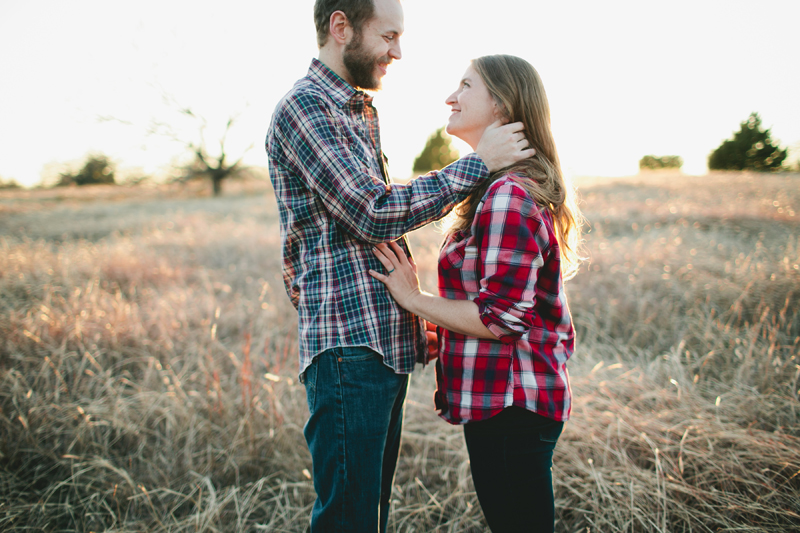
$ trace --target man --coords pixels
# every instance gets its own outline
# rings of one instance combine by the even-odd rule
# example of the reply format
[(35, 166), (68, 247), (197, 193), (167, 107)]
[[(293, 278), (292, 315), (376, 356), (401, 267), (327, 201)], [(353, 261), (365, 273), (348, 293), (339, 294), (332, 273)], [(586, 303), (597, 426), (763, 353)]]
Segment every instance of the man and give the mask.
[(391, 184), (380, 142), (378, 118), (371, 98), (362, 90), (378, 90), (389, 63), (401, 58), (400, 38), (403, 32), (403, 11), (399, 0), (316, 0), (314, 14), (320, 52), (307, 73), (279, 103), (272, 118), (266, 142), (271, 177), (280, 211), (284, 280), (289, 297), (299, 313), (300, 379), (305, 384), (310, 414), (304, 432), (312, 457), (316, 498), (311, 517), (311, 531), (385, 532), (393, 477), (399, 451), (403, 409), (409, 375), (416, 362), (426, 362), (427, 350), (422, 321), (397, 306), (383, 285), (367, 273), (382, 268), (372, 251), (374, 244), (399, 239), (404, 252), (410, 254), (404, 234), (444, 216), (491, 172), (533, 155), (520, 131), (521, 124), (494, 127), (478, 145), (478, 150), (441, 171), (428, 174), (405, 185)]

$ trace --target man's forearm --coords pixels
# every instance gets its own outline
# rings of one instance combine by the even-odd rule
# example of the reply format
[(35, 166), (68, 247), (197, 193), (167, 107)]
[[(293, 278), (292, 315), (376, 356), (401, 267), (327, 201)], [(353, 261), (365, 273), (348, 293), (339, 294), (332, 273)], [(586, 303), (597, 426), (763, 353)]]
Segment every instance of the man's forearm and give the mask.
[(386, 184), (374, 166), (365, 164), (337, 135), (331, 134), (337, 130), (325, 106), (317, 99), (305, 95), (297, 98), (297, 105), (283, 109), (268, 143), (268, 151), (278, 167), (292, 175), (325, 206), (325, 211), (336, 221), (338, 226), (359, 240), (375, 244), (396, 239), (411, 231), (443, 217), (490, 175), (480, 155), (472, 154), (433, 174), (420, 177), (407, 184)]

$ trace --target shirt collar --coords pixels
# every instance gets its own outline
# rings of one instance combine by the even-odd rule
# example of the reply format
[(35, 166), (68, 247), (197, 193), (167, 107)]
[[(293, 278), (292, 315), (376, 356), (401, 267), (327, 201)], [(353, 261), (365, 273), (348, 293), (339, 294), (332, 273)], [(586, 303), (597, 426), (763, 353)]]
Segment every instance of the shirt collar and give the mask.
[(339, 107), (343, 107), (353, 98), (359, 99), (363, 98), (366, 104), (370, 106), (373, 97), (366, 94), (363, 91), (357, 90), (339, 76), (327, 66), (316, 58), (313, 58), (308, 71), (308, 78), (321, 86), (325, 91)]

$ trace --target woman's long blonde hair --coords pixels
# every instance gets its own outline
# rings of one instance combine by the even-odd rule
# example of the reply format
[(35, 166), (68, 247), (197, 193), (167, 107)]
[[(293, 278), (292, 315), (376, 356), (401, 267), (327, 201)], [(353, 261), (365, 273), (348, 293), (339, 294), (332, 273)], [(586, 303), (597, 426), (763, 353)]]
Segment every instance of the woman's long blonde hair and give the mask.
[(536, 149), (536, 155), (496, 172), (455, 209), (456, 218), (447, 230), (448, 235), (471, 227), (479, 203), (489, 186), (499, 178), (511, 173), (524, 176), (515, 180), (524, 187), (536, 203), (551, 213), (561, 251), (561, 265), (564, 278), (569, 279), (575, 275), (583, 258), (580, 253), (583, 218), (575, 200), (575, 192), (563, 177), (559, 159), (551, 129), (549, 104), (541, 79), (532, 65), (523, 59), (508, 55), (491, 55), (472, 60), (472, 66), (481, 77), (491, 95), (504, 111), (509, 122), (521, 122), (524, 126), (524, 133), (531, 147)]

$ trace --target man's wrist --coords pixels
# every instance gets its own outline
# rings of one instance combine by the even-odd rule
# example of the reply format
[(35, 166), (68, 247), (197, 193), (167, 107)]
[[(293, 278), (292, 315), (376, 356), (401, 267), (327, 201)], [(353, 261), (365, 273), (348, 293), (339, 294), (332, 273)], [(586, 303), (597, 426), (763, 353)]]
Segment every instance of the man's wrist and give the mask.
[(486, 170), (487, 175), (490, 175), (496, 169), (490, 168), (490, 161), (485, 157), (479, 153), (478, 152), (474, 152), (477, 157), (478, 160), (482, 163)]
[(480, 159), (487, 171), (487, 174), (491, 174), (497, 169), (495, 169), (491, 166), (491, 162), (479, 155)]

